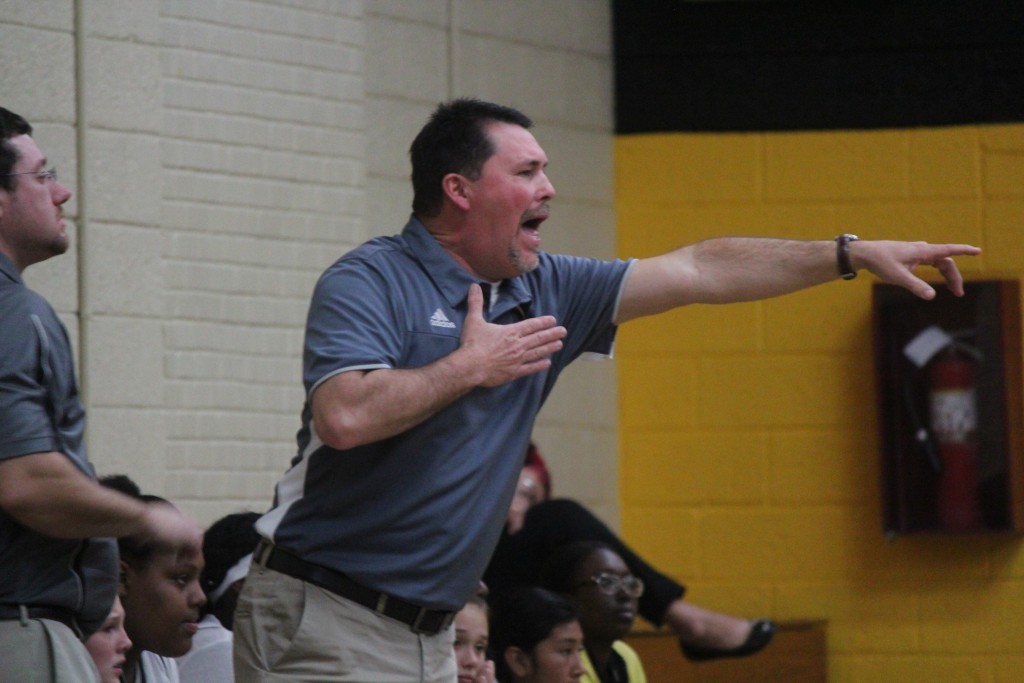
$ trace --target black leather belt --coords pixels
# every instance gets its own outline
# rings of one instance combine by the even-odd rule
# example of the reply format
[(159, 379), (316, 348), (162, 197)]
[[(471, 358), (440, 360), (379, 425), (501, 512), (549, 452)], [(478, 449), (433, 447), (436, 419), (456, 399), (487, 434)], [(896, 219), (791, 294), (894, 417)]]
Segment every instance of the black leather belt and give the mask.
[(341, 573), (304, 560), (265, 541), (261, 541), (254, 555), (253, 562), (270, 569), (313, 584), (383, 615), (404, 623), (415, 633), (434, 635), (447, 628), (453, 620), (455, 612), (427, 609), (388, 594), (363, 586)]
[(60, 622), (71, 628), (74, 632), (79, 633), (79, 628), (76, 621), (76, 613), (70, 609), (54, 607), (18, 605), (0, 605), (0, 620), (18, 620), (23, 618), (30, 619), (46, 619)]

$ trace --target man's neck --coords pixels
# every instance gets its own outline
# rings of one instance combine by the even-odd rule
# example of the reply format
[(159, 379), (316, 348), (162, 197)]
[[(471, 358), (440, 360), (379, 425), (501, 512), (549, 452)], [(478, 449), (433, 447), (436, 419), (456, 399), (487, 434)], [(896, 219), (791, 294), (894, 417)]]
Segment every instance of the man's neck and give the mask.
[(11, 250), (6, 247), (7, 246), (0, 241), (0, 255), (1, 255), (11, 262), (18, 274), (22, 276), (25, 267), (19, 263), (19, 262), (11, 252)]
[(443, 214), (441, 216), (425, 219), (421, 217), (417, 217), (429, 233), (447, 254), (462, 268), (475, 277), (482, 279), (471, 266), (465, 255), (462, 246), (462, 232), (459, 226), (452, 221), (445, 218)]

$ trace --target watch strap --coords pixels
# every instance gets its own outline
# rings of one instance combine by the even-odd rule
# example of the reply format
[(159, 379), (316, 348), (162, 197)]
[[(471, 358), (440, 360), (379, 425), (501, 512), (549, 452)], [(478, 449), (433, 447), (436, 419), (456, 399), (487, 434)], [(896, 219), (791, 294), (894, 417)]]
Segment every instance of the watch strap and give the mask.
[(833, 239), (836, 243), (836, 255), (837, 267), (841, 278), (845, 280), (849, 280), (853, 279), (857, 276), (857, 272), (852, 266), (850, 259), (849, 248), (851, 243), (859, 239), (857, 235), (845, 233), (837, 236)]

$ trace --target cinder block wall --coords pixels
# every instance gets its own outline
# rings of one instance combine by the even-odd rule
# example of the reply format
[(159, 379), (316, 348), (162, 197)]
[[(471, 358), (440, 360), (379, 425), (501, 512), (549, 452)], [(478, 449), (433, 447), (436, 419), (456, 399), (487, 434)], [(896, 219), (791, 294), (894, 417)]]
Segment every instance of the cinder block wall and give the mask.
[[(184, 2), (89, 0), (0, 0), (0, 103), (36, 123), (38, 140), (76, 196), (67, 207), (73, 252), (27, 270), (27, 281), (55, 303), (79, 349), (81, 383), (89, 414), (88, 445), (100, 473), (127, 472), (147, 490), (168, 496), (206, 522), (233, 510), (267, 508), (274, 484), (293, 456), (302, 400), (300, 356), (304, 319), (314, 281), (328, 263), (369, 236), (399, 232), (410, 212), (407, 148), (436, 103), (454, 96), (478, 96), (521, 107), (537, 121), (536, 133), (552, 159), (551, 175), (560, 193), (544, 235), (547, 249), (613, 257), (610, 7), (601, 0), (524, 1), (480, 0), (355, 0)], [(587, 500), (614, 522), (616, 510), (616, 413), (614, 365), (606, 363), (573, 368), (543, 414), (538, 436), (554, 470), (558, 492)]]
[[(1024, 557), (1019, 536), (903, 537), (888, 542), (882, 531), (870, 313), (871, 275), (760, 303), (694, 307), (624, 327), (619, 350), (622, 512), (624, 533), (655, 561), (689, 584), (692, 601), (742, 615), (828, 619), (830, 680), (860, 683), (975, 680), (1003, 683), (1019, 680), (1024, 656)], [(968, 278), (1020, 278), (1024, 270), (1024, 127), (1019, 125), (866, 132), (724, 135), (625, 136), (616, 141), (616, 194), (621, 255), (646, 256), (715, 235), (742, 234), (819, 239), (850, 231), (865, 237), (975, 243), (985, 250), (980, 258), (959, 260)]]

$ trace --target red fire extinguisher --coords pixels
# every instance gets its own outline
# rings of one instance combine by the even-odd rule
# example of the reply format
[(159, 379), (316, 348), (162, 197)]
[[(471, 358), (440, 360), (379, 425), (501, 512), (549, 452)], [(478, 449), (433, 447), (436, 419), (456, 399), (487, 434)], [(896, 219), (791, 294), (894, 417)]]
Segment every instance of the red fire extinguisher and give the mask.
[(977, 412), (975, 382), (977, 360), (958, 349), (959, 344), (953, 343), (932, 362), (928, 377), (928, 392), (931, 429), (938, 447), (942, 468), (937, 491), (937, 505), (939, 521), (943, 528), (952, 531), (977, 530), (981, 525), (981, 513), (978, 486)]

